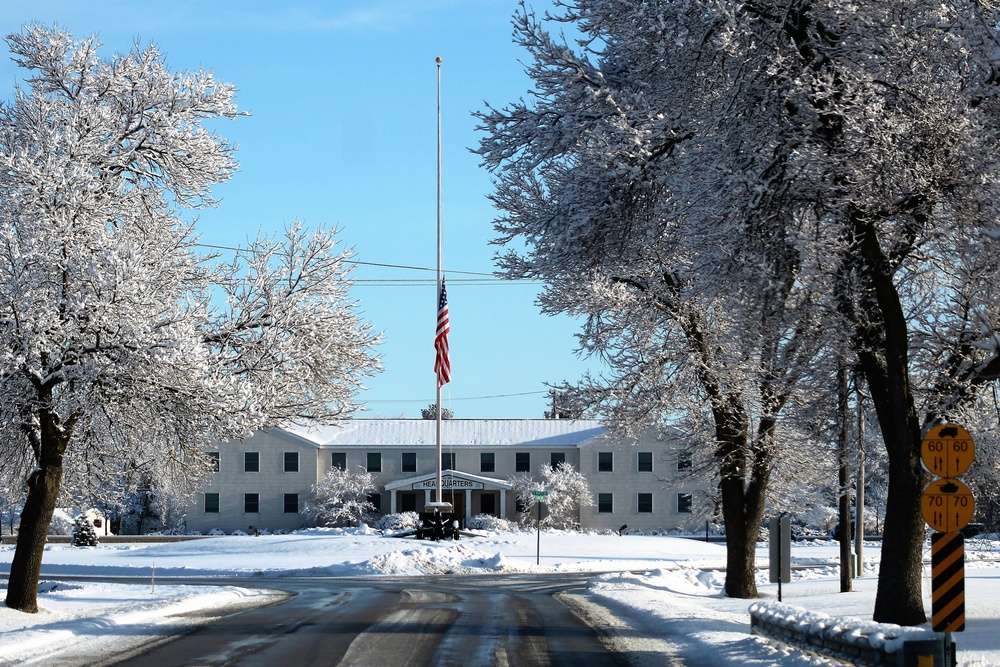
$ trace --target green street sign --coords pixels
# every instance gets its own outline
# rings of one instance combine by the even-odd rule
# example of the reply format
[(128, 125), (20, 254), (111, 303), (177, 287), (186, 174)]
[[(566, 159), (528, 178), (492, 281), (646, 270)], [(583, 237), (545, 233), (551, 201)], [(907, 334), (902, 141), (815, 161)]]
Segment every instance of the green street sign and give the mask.
[(547, 491), (532, 491), (533, 496), (535, 500), (543, 500), (547, 497), (548, 493)]

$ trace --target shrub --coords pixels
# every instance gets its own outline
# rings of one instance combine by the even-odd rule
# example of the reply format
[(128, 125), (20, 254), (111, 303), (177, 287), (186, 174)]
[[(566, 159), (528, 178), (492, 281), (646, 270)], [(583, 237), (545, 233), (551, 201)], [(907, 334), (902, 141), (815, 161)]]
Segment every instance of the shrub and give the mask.
[(374, 523), (372, 527), (377, 530), (388, 532), (415, 529), (419, 520), (419, 515), (415, 512), (402, 512), (404, 513), (390, 514), (381, 517)]
[(512, 532), (518, 528), (517, 524), (508, 520), (487, 514), (480, 514), (470, 518), (466, 527), (472, 530), (482, 530), (494, 532)]

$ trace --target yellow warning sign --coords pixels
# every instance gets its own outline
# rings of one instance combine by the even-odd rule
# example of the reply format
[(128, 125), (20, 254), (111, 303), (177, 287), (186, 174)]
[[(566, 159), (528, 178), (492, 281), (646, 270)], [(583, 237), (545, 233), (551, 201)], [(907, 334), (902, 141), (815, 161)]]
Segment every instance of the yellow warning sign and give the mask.
[(961, 481), (953, 478), (939, 478), (930, 482), (924, 490), (921, 502), (922, 515), (928, 525), (940, 532), (948, 532), (957, 531), (966, 526), (972, 519), (975, 509), (975, 503), (973, 495), (969, 488)]
[(946, 424), (932, 427), (922, 441), (921, 452), (921, 458), (926, 468), (932, 473), (940, 477), (956, 477), (962, 475), (972, 464), (975, 453), (975, 447), (971, 436), (964, 427), (954, 424)]

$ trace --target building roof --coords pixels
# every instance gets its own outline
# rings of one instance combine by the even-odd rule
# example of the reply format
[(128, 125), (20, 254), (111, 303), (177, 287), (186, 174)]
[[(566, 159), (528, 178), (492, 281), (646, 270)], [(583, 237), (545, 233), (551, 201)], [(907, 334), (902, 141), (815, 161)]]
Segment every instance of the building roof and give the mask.
[[(536, 446), (562, 447), (578, 446), (606, 433), (598, 420), (500, 419), (452, 419), (442, 421), (442, 446)], [(342, 421), (333, 426), (314, 427), (291, 426), (283, 429), (322, 448), (361, 446), (415, 446), (436, 444), (436, 421), (420, 419), (353, 419)]]

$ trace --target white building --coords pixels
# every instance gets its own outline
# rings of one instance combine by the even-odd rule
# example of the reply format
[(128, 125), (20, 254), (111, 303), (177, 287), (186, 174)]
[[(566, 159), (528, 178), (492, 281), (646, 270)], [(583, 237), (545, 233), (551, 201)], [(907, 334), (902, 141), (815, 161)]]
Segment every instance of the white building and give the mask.
[[(528, 472), (539, 479), (541, 466), (569, 462), (587, 478), (594, 505), (581, 509), (580, 524), (584, 530), (616, 530), (625, 524), (631, 529), (697, 529), (711, 508), (704, 508), (706, 485), (684, 479), (691, 460), (680, 453), (684, 444), (679, 433), (666, 440), (647, 438), (626, 442), (613, 440), (597, 420), (443, 420), (442, 425), (442, 494), (461, 518), (487, 513), (513, 520), (518, 510), (509, 479), (517, 472)], [(223, 444), (211, 454), (218, 457), (217, 471), (187, 511), (187, 530), (201, 532), (247, 530), (250, 526), (274, 531), (304, 527), (307, 521), (298, 513), (311, 497), (311, 489), (333, 466), (371, 471), (379, 491), (370, 498), (382, 514), (423, 510), (425, 503), (435, 500), (437, 467), (436, 424), (435, 420), (346, 419), (334, 427), (275, 429), (257, 433), (247, 439)]]

